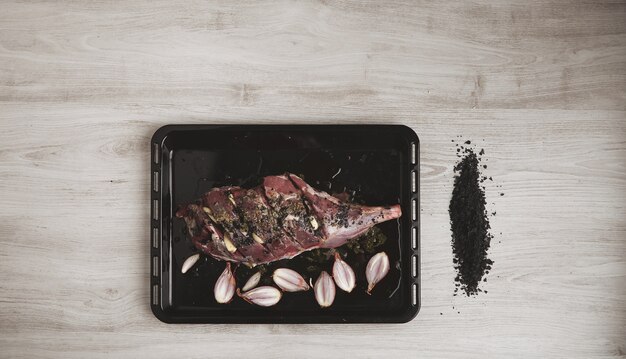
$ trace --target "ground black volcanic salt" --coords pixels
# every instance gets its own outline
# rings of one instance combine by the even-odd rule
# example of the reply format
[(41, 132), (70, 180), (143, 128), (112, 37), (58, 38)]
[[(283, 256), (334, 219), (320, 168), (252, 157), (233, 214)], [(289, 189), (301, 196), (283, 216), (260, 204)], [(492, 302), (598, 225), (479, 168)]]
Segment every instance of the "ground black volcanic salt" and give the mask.
[[(457, 272), (455, 287), (455, 296), (459, 289), (468, 296), (474, 295), (482, 291), (478, 286), (486, 273), (491, 269), (493, 261), (487, 258), (487, 254), (492, 238), (486, 204), (484, 189), (480, 184), (487, 178), (480, 175), (480, 159), (472, 149), (461, 146), (459, 153), (460, 160), (455, 167), (455, 176), (453, 192), (449, 207), (449, 211), (452, 233), (452, 246), (454, 257), (453, 261)], [(481, 149), (480, 155), (485, 154)], [(471, 143), (467, 140), (466, 145)]]

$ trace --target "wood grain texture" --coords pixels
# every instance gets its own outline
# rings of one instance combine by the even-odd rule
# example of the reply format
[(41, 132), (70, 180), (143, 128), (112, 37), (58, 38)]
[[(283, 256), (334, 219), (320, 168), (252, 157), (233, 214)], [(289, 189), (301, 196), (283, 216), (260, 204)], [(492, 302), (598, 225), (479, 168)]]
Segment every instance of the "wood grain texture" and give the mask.
[[(219, 1), (98, 1), (4, 1), (0, 13), (0, 347), (0, 358), (154, 357), (311, 358), (326, 357), (620, 357), (626, 352), (626, 25), (626, 2), (535, 0), (526, 2), (332, 1)], [(151, 315), (148, 290), (149, 138), (159, 126), (171, 123), (237, 123), (400, 123), (409, 125), (420, 135), (422, 156), (422, 309), (416, 320), (404, 325), (164, 325)], [(473, 298), (454, 297), (448, 206), (456, 157), (453, 140), (460, 134), (486, 150), (489, 206), (498, 213), (491, 222), (496, 236), (490, 255), (496, 263), (484, 287), (490, 293)]]

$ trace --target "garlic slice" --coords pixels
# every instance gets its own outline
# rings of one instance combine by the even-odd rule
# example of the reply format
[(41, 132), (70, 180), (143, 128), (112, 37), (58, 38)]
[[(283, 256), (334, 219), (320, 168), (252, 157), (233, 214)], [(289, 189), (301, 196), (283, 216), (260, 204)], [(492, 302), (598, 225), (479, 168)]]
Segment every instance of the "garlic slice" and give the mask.
[(305, 291), (311, 288), (309, 286), (301, 275), (295, 271), (287, 268), (277, 268), (274, 272), (272, 277), (274, 281), (283, 291), (290, 292)]
[(332, 278), (327, 272), (323, 271), (318, 278), (314, 285), (314, 289), (315, 297), (318, 303), (322, 308), (329, 307), (333, 303), (335, 296), (336, 289)]
[(232, 238), (231, 236), (228, 232), (224, 232), (223, 239), (225, 245), (228, 251), (232, 253), (236, 251), (237, 249), (230, 239)]
[(263, 244), (264, 242), (262, 238), (255, 233), (253, 231), (252, 236), (253, 240), (260, 244)]
[(256, 273), (250, 277), (241, 290), (245, 292), (257, 286), (261, 278), (261, 274), (262, 273), (258, 272)]
[(263, 287), (258, 287), (246, 292), (242, 293), (238, 290), (237, 291), (238, 295), (249, 303), (261, 306), (266, 307), (272, 306), (278, 303), (282, 297), (282, 292), (274, 287), (268, 286), (261, 286)]
[(346, 262), (342, 260), (338, 252), (335, 252), (335, 261), (333, 265), (333, 278), (337, 287), (349, 293), (354, 289), (356, 282), (355, 274), (353, 270)]
[(389, 259), (385, 252), (380, 252), (373, 256), (369, 261), (366, 268), (366, 274), (368, 285), (367, 293), (370, 294), (375, 285), (379, 282), (386, 276), (389, 271), (390, 267), (389, 263)]
[(236, 284), (235, 279), (231, 270), (231, 263), (227, 261), (226, 267), (223, 272), (218, 279), (215, 285), (214, 290), (214, 294), (215, 298), (218, 303), (227, 303), (231, 301), (233, 297), (235, 292)]
[(185, 273), (194, 266), (195, 263), (199, 260), (200, 256), (201, 255), (197, 253), (187, 258), (184, 262), (182, 266), (181, 271), (183, 274)]

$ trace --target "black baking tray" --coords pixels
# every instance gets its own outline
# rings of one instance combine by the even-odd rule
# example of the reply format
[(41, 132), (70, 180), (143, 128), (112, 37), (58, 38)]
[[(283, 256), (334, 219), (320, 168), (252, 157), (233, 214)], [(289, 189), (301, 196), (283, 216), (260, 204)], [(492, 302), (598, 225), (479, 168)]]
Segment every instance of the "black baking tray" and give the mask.
[[(403, 125), (168, 125), (157, 130), (151, 140), (151, 191), (150, 250), (152, 268), (150, 277), (151, 309), (157, 318), (166, 323), (311, 323), (408, 322), (416, 316), (420, 307), (419, 155), (419, 139), (413, 130)], [(354, 202), (370, 205), (400, 204), (403, 214), (399, 219), (377, 225), (388, 239), (374, 251), (388, 252), (391, 265), (389, 273), (370, 295), (366, 294), (365, 266), (371, 254), (363, 253), (351, 255), (344, 259), (354, 268), (358, 286), (349, 294), (338, 289), (333, 306), (320, 309), (312, 292), (285, 293), (280, 303), (268, 308), (254, 306), (237, 297), (229, 304), (218, 304), (213, 297), (213, 285), (225, 266), (224, 262), (205, 255), (186, 275), (180, 272), (181, 265), (188, 256), (198, 252), (187, 238), (184, 221), (174, 216), (178, 205), (192, 202), (213, 187), (228, 185), (251, 187), (257, 185), (264, 176), (281, 174), (287, 172), (300, 175), (311, 185), (332, 194), (342, 192), (351, 194)], [(263, 281), (271, 286), (271, 272), (277, 267), (290, 267), (315, 280), (315, 271), (324, 270), (331, 273), (333, 259), (320, 261), (309, 267), (306, 256), (301, 255), (292, 259), (273, 263), (267, 266)], [(236, 271), (238, 288), (253, 271), (249, 268), (240, 265)]]

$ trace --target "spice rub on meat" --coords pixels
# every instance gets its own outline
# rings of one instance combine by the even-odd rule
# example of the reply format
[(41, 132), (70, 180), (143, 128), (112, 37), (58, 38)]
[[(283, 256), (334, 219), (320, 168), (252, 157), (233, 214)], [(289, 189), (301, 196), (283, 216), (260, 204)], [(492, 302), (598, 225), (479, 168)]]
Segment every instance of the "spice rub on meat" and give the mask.
[(262, 185), (249, 189), (231, 186), (214, 188), (205, 194), (195, 203), (182, 206), (178, 209), (176, 216), (185, 220), (191, 241), (200, 250), (217, 259), (255, 265), (293, 257), (305, 251), (317, 248), (335, 248), (362, 234), (375, 225), (401, 216), (400, 206), (370, 207), (343, 201), (325, 192), (316, 190), (298, 176), (288, 173), (281, 175), (264, 177)]

